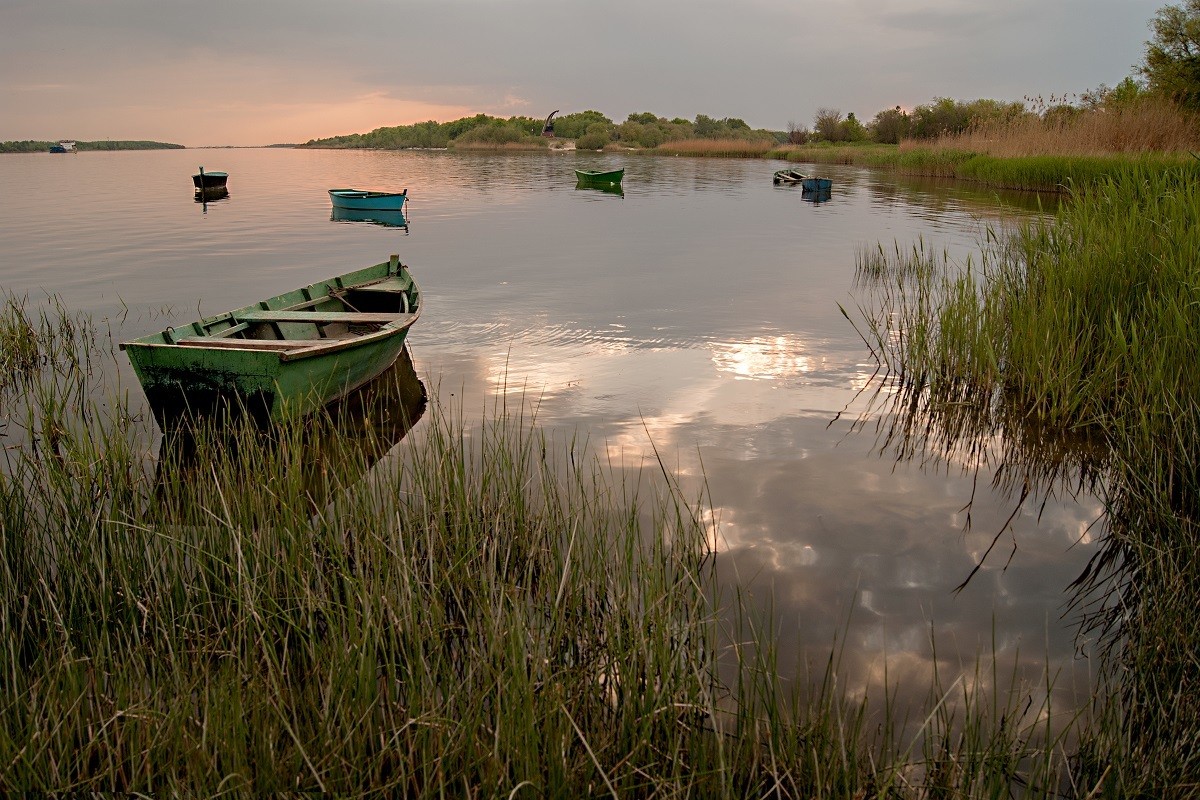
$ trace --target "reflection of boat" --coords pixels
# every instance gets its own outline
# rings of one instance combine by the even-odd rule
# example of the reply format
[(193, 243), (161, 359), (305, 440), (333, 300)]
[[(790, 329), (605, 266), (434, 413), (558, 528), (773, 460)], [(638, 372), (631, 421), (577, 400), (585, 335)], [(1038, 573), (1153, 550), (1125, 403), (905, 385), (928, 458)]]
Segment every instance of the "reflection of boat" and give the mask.
[(351, 210), (384, 210), (401, 211), (406, 200), (407, 188), (400, 192), (387, 192), (352, 189), (328, 189), (333, 207)]
[(161, 426), (166, 427), (184, 413), (205, 413), (233, 404), (260, 419), (314, 410), (367, 382), (392, 365), (400, 352), (408, 330), (420, 314), (420, 292), (408, 269), (393, 255), (390, 261), (356, 270), (232, 311), (122, 343)]
[(215, 171), (213, 172), (205, 172), (204, 168), (200, 166), (198, 174), (193, 175), (193, 182), (196, 189), (207, 191), (226, 187), (228, 176), (226, 172)]
[(831, 189), (826, 188), (817, 190), (802, 189), (801, 199), (806, 202), (810, 202), (817, 204), (831, 200)]
[(346, 209), (335, 206), (332, 209), (331, 220), (339, 222), (364, 222), (389, 227), (408, 228), (408, 222), (403, 212), (399, 210)]
[(49, 149), (49, 153), (72, 153), (77, 152), (76, 147), (76, 142), (72, 140), (61, 140), (56, 143), (51, 145)]
[[(418, 377), (409, 352), (405, 346), (393, 365), (374, 379), (303, 421), (302, 426), (284, 433), (275, 424), (255, 431), (217, 419), (190, 420), (195, 423), (168, 428), (161, 442), (157, 468), (156, 497), (173, 507), (175, 515), (207, 517), (202, 505), (220, 493), (211, 485), (219, 474), (240, 473), (239, 462), (261, 460), (263, 450), (278, 447), (278, 439), (296, 447), (304, 456), (297, 465), (303, 497), (313, 512), (325, 507), (335, 492), (363, 475), (394, 447), (422, 417), (427, 405), (426, 389)], [(287, 491), (264, 492), (286, 503)]]
[(196, 188), (194, 200), (197, 202), (205, 203), (225, 199), (229, 197), (228, 189), (224, 186), (201, 189)]
[(590, 184), (609, 184), (620, 183), (623, 178), (624, 168), (609, 171), (575, 170), (578, 182)]
[(579, 180), (576, 185), (576, 190), (586, 190), (618, 195), (624, 197), (624, 192), (621, 183), (601, 183)]
[(773, 183), (792, 185), (800, 184), (804, 190), (817, 192), (830, 190), (832, 185), (831, 179), (806, 175), (794, 169), (789, 168), (776, 171), (773, 175)]

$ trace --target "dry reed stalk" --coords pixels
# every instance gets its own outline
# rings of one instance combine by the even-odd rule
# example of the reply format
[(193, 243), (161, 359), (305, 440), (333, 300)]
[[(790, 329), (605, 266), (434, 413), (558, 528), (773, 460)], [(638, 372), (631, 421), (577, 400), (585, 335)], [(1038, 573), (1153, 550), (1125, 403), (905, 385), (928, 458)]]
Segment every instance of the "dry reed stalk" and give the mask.
[[(1050, 120), (1029, 116), (1010, 121), (986, 124), (960, 135), (942, 137), (934, 142), (935, 148), (973, 152), (1000, 157), (1041, 156), (1045, 155), (1086, 156), (1152, 152), (1180, 152), (1200, 150), (1200, 118), (1165, 101), (1147, 100), (1126, 108), (1086, 112), (1072, 118)], [(917, 143), (905, 142), (900, 149), (916, 147)]]

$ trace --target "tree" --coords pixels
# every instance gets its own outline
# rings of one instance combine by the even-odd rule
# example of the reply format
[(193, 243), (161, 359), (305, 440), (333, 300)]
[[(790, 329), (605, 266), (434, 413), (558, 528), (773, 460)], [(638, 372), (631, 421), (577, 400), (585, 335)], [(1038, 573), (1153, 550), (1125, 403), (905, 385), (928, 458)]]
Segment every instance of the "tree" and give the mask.
[(1148, 43), (1144, 63), (1136, 69), (1146, 79), (1149, 91), (1168, 97), (1182, 105), (1195, 108), (1200, 107), (1200, 0), (1186, 0), (1185, 4), (1166, 6), (1158, 11), (1152, 25), (1154, 36)]
[(853, 112), (849, 112), (845, 120), (840, 123), (838, 130), (838, 134), (841, 141), (852, 142), (865, 141), (868, 137), (868, 133), (866, 127), (858, 120)]
[(869, 128), (872, 137), (876, 142), (890, 144), (897, 144), (909, 135), (910, 119), (907, 113), (898, 105), (893, 109), (887, 109), (877, 113)]
[(823, 107), (818, 109), (814, 117), (813, 131), (817, 138), (827, 141), (835, 142), (840, 140), (842, 116), (841, 111), (837, 109)]

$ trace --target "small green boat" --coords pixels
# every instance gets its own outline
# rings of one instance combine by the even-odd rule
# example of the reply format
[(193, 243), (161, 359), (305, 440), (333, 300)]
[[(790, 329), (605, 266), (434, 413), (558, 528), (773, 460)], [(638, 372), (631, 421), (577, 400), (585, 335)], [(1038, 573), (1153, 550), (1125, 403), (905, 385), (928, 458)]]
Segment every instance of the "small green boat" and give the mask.
[(291, 413), (306, 414), (340, 398), (379, 375), (396, 361), (402, 350), (407, 332), (420, 314), (420, 290), (407, 269), (394, 254), (389, 261), (336, 276), (239, 309), (121, 343), (130, 360), (158, 422), (165, 430), (188, 414), (204, 414), (223, 409), (243, 410), (263, 421)]
[(602, 172), (598, 171), (576, 169), (577, 182), (581, 183), (596, 184), (610, 184), (619, 183), (623, 180), (624, 168)]

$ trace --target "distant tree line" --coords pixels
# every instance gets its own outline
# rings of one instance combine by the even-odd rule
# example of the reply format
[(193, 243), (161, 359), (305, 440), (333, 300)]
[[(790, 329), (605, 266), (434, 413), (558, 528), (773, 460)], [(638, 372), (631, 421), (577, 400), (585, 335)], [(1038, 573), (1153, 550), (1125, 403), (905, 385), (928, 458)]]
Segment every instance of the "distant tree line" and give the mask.
[[(588, 110), (556, 117), (554, 121), (555, 137), (574, 140), (579, 149), (599, 149), (611, 143), (640, 148), (654, 148), (666, 142), (696, 139), (746, 139), (776, 143), (784, 140), (783, 133), (752, 128), (742, 120), (734, 118), (717, 119), (701, 114), (691, 121), (681, 118), (668, 119), (649, 112), (632, 114), (620, 124), (598, 111)], [(514, 116), (506, 119), (480, 114), (446, 123), (430, 121), (410, 125), (379, 128), (367, 133), (310, 140), (302, 146), (326, 148), (375, 148), (379, 149), (438, 148), (472, 144), (499, 145), (523, 143), (532, 145), (545, 142), (541, 134), (545, 120), (524, 116)]]
[[(1085, 114), (1124, 109), (1148, 98), (1166, 98), (1184, 107), (1200, 111), (1200, 0), (1187, 0), (1183, 5), (1163, 7), (1151, 23), (1153, 37), (1148, 43), (1143, 64), (1135, 68), (1136, 73), (1112, 88), (1102, 85), (1077, 97), (1025, 97), (1023, 103), (983, 99), (965, 102), (941, 97), (907, 111), (899, 106), (879, 111), (870, 122), (863, 123), (852, 112), (843, 116), (840, 108), (824, 107), (817, 110), (811, 129), (791, 122), (784, 133), (752, 128), (741, 119), (697, 115), (694, 120), (661, 117), (649, 112), (631, 114), (619, 124), (598, 111), (588, 110), (555, 118), (555, 136), (574, 140), (578, 149), (600, 149), (610, 144), (650, 149), (669, 142), (702, 139), (802, 144), (871, 142), (893, 144), (906, 140), (931, 140), (965, 133), (971, 130), (1037, 119), (1050, 126), (1066, 124)], [(430, 121), (411, 125), (379, 128), (368, 133), (312, 140), (300, 146), (330, 148), (445, 148), (457, 144), (537, 146), (545, 141), (541, 135), (544, 120), (523, 116), (501, 118), (481, 114), (445, 123)]]
[[(165, 149), (185, 149), (183, 145), (151, 141), (133, 141), (101, 140), (99, 141), (80, 141), (76, 143), (76, 149), (80, 151), (156, 150)], [(15, 153), (48, 152), (50, 147), (57, 142), (46, 141), (21, 140), (0, 142), (0, 153)]]

